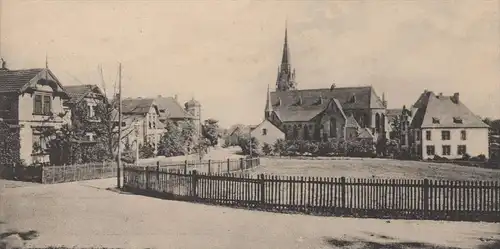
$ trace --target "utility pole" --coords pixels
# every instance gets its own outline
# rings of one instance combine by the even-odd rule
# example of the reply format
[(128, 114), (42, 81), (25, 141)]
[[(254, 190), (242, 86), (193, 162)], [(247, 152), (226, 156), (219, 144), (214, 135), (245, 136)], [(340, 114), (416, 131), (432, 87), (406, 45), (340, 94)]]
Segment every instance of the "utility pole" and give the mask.
[(252, 139), (251, 130), (252, 132), (252, 128), (250, 125), (249, 130), (249, 154), (251, 159), (252, 157), (252, 142), (251, 137)]
[(119, 75), (118, 104), (118, 117), (119, 121), (118, 140), (118, 151), (117, 172), (117, 188), (120, 189), (121, 187), (121, 149), (122, 129), (122, 88), (121, 75), (122, 67), (120, 62), (119, 67)]

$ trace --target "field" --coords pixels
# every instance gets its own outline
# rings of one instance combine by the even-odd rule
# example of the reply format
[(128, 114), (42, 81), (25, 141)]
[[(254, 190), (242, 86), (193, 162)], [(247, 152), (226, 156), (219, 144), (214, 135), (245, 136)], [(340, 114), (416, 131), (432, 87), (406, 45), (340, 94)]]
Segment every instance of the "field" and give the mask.
[(253, 174), (267, 174), (289, 176), (337, 177), (358, 178), (393, 179), (414, 179), (419, 180), (425, 178), (439, 180), (477, 180), (492, 181), (500, 179), (500, 170), (489, 169), (461, 166), (450, 164), (410, 161), (403, 161), (387, 159), (371, 159), (373, 158), (359, 159), (317, 160), (287, 159), (271, 158), (262, 158), (261, 161), (262, 166), (252, 171)]

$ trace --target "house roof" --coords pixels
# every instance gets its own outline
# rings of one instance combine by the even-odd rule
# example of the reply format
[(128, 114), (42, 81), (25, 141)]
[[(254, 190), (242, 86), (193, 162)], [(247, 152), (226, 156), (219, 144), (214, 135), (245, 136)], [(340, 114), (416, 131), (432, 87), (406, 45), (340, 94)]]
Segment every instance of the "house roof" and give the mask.
[(343, 110), (358, 109), (384, 109), (382, 101), (376, 94), (374, 90), (371, 86), (364, 86), (362, 87), (348, 87), (328, 89), (313, 89), (299, 90), (279, 91), (271, 92), (271, 102), (274, 110), (277, 115), (283, 122), (298, 121), (308, 121), (316, 116), (324, 110), (331, 99), (335, 99), (336, 104)]
[[(42, 73), (46, 73), (50, 74), (52, 78), (54, 78), (57, 84), (62, 88), (60, 83), (55, 76), (49, 69), (39, 68), (32, 69), (12, 70), (0, 70), (0, 92), (9, 93), (18, 92), (22, 92), (28, 87), (32, 80)], [(40, 76), (40, 79), (43, 80), (43, 76)]]
[[(437, 95), (430, 91), (425, 91), (416, 102), (414, 106), (418, 108), (413, 118), (411, 125), (414, 128), (488, 128), (489, 126), (481, 120), (482, 119), (471, 111), (459, 100), (455, 101), (453, 96), (449, 96)], [(455, 122), (458, 118), (462, 122)], [(433, 121), (438, 120), (440, 121), (437, 123)]]
[(160, 117), (163, 118), (186, 119), (190, 119), (194, 118), (193, 116), (184, 110), (184, 109), (175, 98), (171, 97), (164, 97), (158, 96), (155, 100), (158, 106), (159, 110), (164, 110), (164, 112), (160, 112)]
[(151, 107), (155, 105), (155, 103), (154, 99), (150, 98), (128, 98), (123, 100), (122, 101), (122, 113), (125, 114), (144, 114), (148, 113)]
[(75, 85), (65, 86), (64, 88), (65, 90), (68, 94), (70, 98), (71, 99), (66, 102), (68, 103), (72, 103), (72, 104), (80, 102), (89, 93), (95, 90), (97, 90), (102, 93), (99, 87), (96, 85), (84, 84), (86, 85)]

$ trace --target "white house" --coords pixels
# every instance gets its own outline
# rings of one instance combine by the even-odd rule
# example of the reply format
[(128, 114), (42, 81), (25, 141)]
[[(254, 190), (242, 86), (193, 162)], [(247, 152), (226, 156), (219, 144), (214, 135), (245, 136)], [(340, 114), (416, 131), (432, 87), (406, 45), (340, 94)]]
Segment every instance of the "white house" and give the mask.
[(18, 129), (19, 133), (19, 157), (27, 164), (49, 162), (48, 142), (50, 138), (43, 134), (43, 131), (48, 128), (60, 129), (62, 125), (70, 122), (70, 112), (62, 106), (64, 101), (70, 98), (65, 91), (60, 82), (50, 70), (45, 68), (14, 70), (8, 70), (4, 64), (0, 70), (0, 117), (14, 129)]
[(411, 148), (423, 159), (428, 159), (432, 158), (436, 155), (450, 159), (455, 159), (462, 158), (465, 153), (473, 157), (483, 155), (488, 158), (489, 156), (488, 141), (488, 132), (489, 126), (483, 122), (481, 118), (468, 109), (460, 100), (458, 92), (451, 96), (437, 95), (430, 91), (424, 91), (413, 106), (412, 111), (413, 115), (410, 130), (410, 138)]
[(255, 138), (256, 138), (259, 144), (259, 150), (261, 149), (263, 145), (267, 143), (271, 146), (279, 139), (285, 139), (285, 133), (278, 128), (276, 126), (266, 119), (250, 131), (250, 135)]

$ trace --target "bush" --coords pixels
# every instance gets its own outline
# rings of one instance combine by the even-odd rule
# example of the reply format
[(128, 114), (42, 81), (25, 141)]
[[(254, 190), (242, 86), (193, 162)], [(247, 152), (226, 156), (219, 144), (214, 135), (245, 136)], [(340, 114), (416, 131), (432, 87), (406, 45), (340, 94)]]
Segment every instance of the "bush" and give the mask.
[(282, 139), (278, 139), (273, 145), (273, 151), (274, 153), (279, 155), (280, 156), (284, 155), (284, 154), (286, 150), (286, 141)]
[[(244, 155), (250, 155), (250, 151), (252, 155), (259, 155), (258, 146), (258, 141), (255, 137), (251, 137), (251, 141), (249, 137), (241, 137), (239, 140), (239, 145)], [(251, 145), (251, 149), (250, 147)]]
[(272, 149), (271, 147), (268, 143), (264, 143), (262, 149), (262, 153), (263, 151), (264, 155), (270, 155), (272, 153)]
[(144, 145), (140, 145), (139, 148), (139, 157), (142, 158), (150, 158), (155, 157), (155, 150), (153, 146), (149, 143), (145, 143)]

